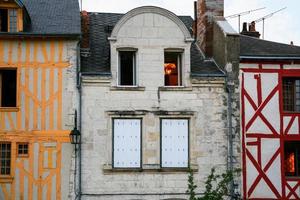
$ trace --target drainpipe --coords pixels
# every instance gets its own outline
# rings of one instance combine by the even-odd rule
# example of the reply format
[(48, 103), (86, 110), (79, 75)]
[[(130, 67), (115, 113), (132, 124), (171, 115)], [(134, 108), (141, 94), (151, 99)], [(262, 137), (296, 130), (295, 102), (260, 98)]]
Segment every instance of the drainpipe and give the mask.
[[(229, 145), (228, 149), (228, 153), (229, 161), (227, 158), (228, 162), (228, 170), (232, 172), (233, 172), (234, 168), (233, 167), (233, 135), (232, 116), (232, 111), (233, 113), (232, 106), (232, 96), (234, 92), (234, 83), (232, 79), (231, 81), (230, 74), (232, 72), (228, 72), (227, 70), (226, 77), (226, 89), (228, 94), (227, 99), (227, 104), (228, 106), (227, 111), (228, 117), (227, 115), (228, 125), (228, 145)], [(234, 181), (233, 179), (230, 183), (230, 199), (235, 199), (234, 194)], [(228, 63), (226, 67), (228, 69), (232, 69), (231, 63)]]
[[(82, 195), (81, 188), (81, 180), (82, 176), (81, 169), (82, 164), (81, 161), (81, 150), (82, 132), (82, 93), (81, 78), (81, 74), (80, 52), (80, 48), (81, 42), (79, 41), (77, 45), (77, 58), (76, 77), (76, 85), (78, 92), (78, 105), (79, 109), (78, 121), (79, 119), (78, 130), (80, 131), (81, 135), (81, 140), (78, 147), (78, 160), (79, 158), (77, 165), (78, 163), (78, 192), (77, 194), (75, 190), (76, 198), (74, 199), (78, 199), (81, 200), (81, 193)], [(77, 156), (76, 154), (75, 157)]]

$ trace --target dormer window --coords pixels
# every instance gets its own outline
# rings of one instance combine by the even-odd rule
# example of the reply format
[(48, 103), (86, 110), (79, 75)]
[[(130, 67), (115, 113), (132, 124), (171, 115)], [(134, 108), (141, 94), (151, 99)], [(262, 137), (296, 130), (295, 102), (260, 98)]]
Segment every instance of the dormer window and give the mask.
[(17, 24), (17, 9), (6, 9), (2, 8), (4, 9), (0, 9), (0, 32), (16, 32), (18, 31)]
[(138, 49), (129, 48), (126, 48), (122, 49), (118, 49), (119, 53), (119, 67), (118, 72), (119, 70), (118, 80), (119, 78), (118, 82), (120, 86), (136, 86), (137, 83), (136, 78), (136, 50)]
[(182, 70), (182, 66), (181, 68), (182, 62), (181, 56), (182, 54), (182, 50), (166, 50), (164, 54), (164, 72), (165, 86), (181, 86), (182, 84), (182, 76), (181, 78)]

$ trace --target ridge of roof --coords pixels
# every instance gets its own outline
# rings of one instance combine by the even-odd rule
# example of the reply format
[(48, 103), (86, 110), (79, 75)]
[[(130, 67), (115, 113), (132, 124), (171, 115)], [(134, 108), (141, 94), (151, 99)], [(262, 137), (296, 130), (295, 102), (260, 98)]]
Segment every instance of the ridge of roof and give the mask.
[(264, 40), (261, 39), (243, 35), (240, 34), (240, 57), (246, 56), (251, 57), (251, 56), (256, 57), (272, 57), (275, 59), (281, 57), (300, 57), (300, 46), (295, 46), (287, 44), (272, 41)]

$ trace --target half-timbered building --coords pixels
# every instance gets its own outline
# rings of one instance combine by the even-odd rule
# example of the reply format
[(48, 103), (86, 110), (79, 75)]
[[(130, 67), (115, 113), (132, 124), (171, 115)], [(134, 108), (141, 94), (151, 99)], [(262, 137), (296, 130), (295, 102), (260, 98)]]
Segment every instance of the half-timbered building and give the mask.
[(54, 0), (49, 1), (33, 0), (0, 0), (0, 200), (30, 199), (43, 200), (50, 199), (67, 199), (69, 194), (69, 187), (72, 147), (69, 143), (69, 134), (74, 125), (73, 119), (74, 115), (76, 86), (76, 68), (77, 48), (80, 32), (80, 18), (78, 0), (66, 0), (62, 1)]
[(242, 139), (243, 187), (243, 199), (300, 199), (300, 181), (299, 177), (300, 167), (300, 120), (299, 110), (300, 100), (300, 47), (257, 39), (259, 35), (255, 30), (254, 26), (250, 32), (245, 29), (240, 37), (241, 50), (240, 55), (241, 62), (240, 65), (241, 111)]

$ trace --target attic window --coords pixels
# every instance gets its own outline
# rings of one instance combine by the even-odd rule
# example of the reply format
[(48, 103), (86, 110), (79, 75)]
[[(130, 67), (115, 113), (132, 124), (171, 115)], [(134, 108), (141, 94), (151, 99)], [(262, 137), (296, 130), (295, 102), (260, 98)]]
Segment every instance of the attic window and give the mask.
[(16, 32), (18, 31), (17, 26), (17, 9), (0, 9), (0, 32)]
[(165, 86), (180, 86), (181, 84), (181, 54), (183, 53), (179, 52), (173, 52), (165, 51), (164, 56), (164, 72), (165, 82)]
[(119, 85), (124, 86), (135, 86), (136, 84), (136, 58), (135, 60), (136, 55), (136, 51), (134, 50), (124, 50), (120, 51), (119, 52)]

